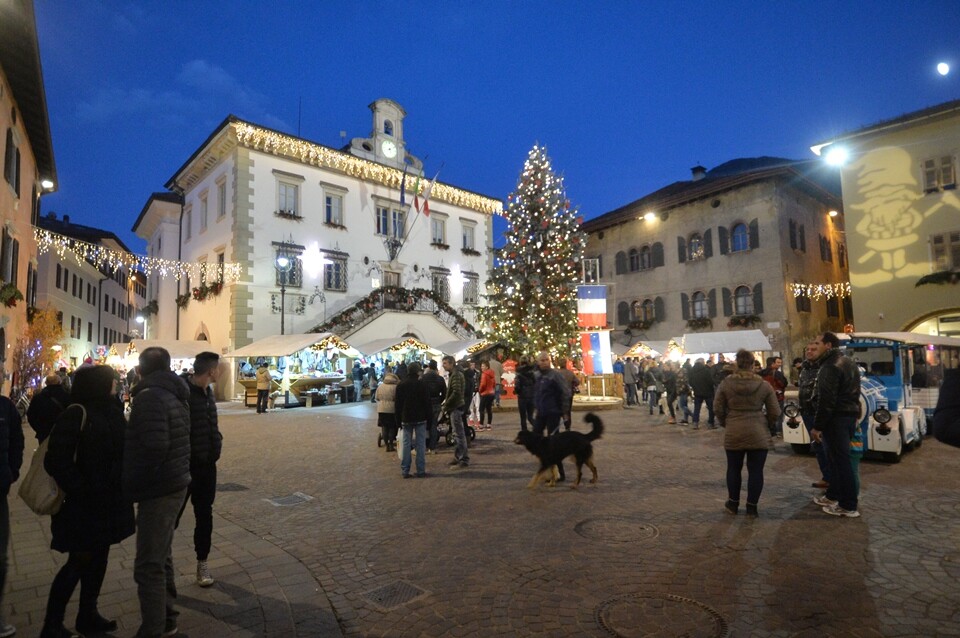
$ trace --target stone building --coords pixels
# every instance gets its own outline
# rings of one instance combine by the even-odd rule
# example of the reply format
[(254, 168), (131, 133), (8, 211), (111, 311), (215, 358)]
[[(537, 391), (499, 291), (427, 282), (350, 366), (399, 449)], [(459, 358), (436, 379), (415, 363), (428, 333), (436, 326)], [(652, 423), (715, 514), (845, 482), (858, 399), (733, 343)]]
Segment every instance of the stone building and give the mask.
[(731, 160), (709, 171), (699, 165), (692, 170), (692, 179), (674, 183), (583, 224), (589, 236), (586, 256), (601, 259), (601, 281), (611, 286), (608, 301), (608, 319), (614, 331), (614, 339), (628, 346), (640, 341), (665, 341), (692, 331), (715, 331), (760, 328), (783, 358), (800, 356), (807, 340), (822, 330), (840, 330), (853, 319), (850, 298), (846, 293), (847, 263), (839, 185), (834, 175), (816, 163), (765, 157)]

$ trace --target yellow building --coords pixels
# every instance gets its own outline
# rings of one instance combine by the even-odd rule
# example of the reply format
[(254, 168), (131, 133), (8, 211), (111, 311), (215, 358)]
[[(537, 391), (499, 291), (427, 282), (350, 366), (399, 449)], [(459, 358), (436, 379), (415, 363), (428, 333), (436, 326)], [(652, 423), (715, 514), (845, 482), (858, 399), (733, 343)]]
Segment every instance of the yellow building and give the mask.
[(960, 99), (907, 114), (833, 138), (811, 147), (815, 153), (840, 166), (852, 292), (856, 313), (857, 331), (907, 331), (960, 337), (960, 196), (957, 191), (957, 164), (960, 153)]

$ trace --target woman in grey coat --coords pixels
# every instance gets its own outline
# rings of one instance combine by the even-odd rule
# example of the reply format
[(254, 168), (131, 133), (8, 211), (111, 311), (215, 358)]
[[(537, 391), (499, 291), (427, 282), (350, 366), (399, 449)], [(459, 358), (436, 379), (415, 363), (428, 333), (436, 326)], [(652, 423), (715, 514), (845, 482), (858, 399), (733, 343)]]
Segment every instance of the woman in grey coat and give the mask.
[(770, 426), (778, 421), (780, 410), (774, 389), (753, 371), (755, 358), (751, 352), (741, 349), (736, 356), (736, 369), (720, 383), (714, 401), (714, 412), (720, 426), (725, 428), (724, 443), (727, 459), (727, 477), (728, 499), (725, 505), (726, 510), (732, 514), (738, 513), (744, 460), (746, 459), (748, 475), (746, 514), (756, 518), (758, 501), (763, 487), (763, 469), (771, 441)]

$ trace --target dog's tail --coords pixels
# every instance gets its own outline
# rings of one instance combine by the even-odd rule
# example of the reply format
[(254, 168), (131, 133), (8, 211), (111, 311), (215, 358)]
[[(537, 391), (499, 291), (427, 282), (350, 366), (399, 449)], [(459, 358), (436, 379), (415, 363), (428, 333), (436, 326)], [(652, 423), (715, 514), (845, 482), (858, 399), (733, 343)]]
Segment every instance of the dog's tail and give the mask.
[(592, 431), (586, 434), (588, 440), (592, 441), (601, 438), (604, 428), (603, 422), (598, 416), (593, 413), (588, 413), (584, 418), (584, 420), (592, 425)]

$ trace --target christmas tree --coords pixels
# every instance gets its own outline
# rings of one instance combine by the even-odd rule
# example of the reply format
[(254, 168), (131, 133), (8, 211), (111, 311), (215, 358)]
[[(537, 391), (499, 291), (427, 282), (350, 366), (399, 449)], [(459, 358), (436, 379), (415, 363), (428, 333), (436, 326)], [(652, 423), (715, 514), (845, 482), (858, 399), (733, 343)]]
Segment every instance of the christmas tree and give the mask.
[(543, 350), (562, 356), (573, 356), (579, 339), (576, 294), (586, 236), (580, 229), (581, 222), (565, 195), (562, 178), (554, 173), (544, 148), (535, 145), (529, 153), (515, 191), (509, 196), (506, 217), (509, 225), (504, 247), (496, 251), (483, 318), (490, 327), (492, 339), (502, 342), (518, 352), (532, 355)]

